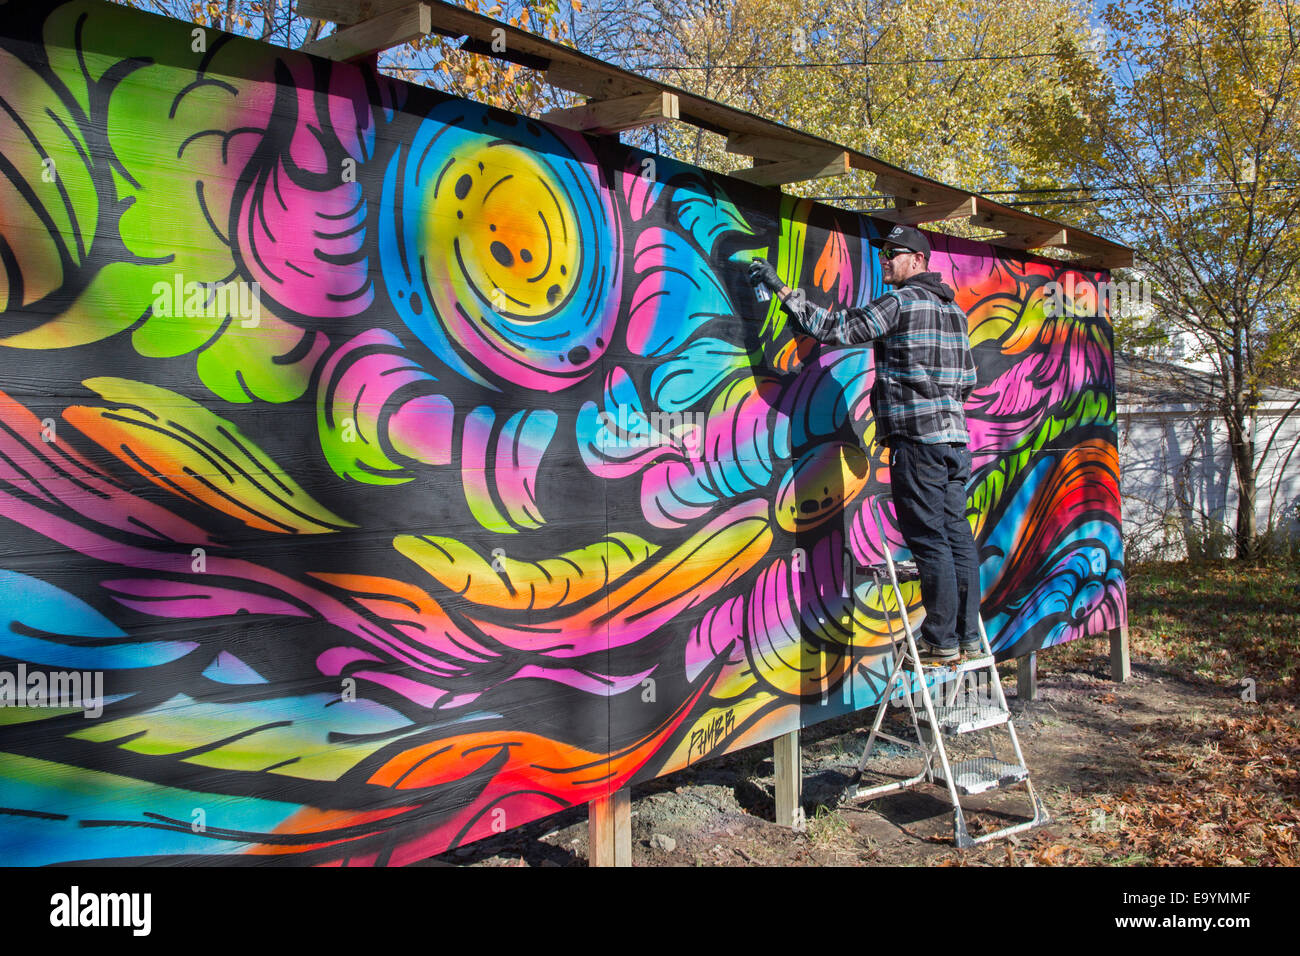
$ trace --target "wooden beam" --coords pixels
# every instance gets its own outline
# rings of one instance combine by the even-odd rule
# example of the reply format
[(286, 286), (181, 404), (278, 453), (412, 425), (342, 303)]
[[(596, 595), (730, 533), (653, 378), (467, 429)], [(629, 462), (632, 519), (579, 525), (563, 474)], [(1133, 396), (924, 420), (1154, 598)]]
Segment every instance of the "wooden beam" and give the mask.
[(957, 202), (946, 201), (922, 203), (910, 203), (891, 209), (874, 210), (866, 213), (873, 217), (901, 224), (914, 225), (957, 219), (969, 219), (975, 212), (977, 201), (976, 196), (969, 196)]
[(353, 61), (367, 58), (389, 48), (402, 45), (432, 32), (432, 18), (429, 4), (416, 2), (350, 26), (340, 28), (332, 35), (303, 46), (302, 52), (341, 61)]
[(1033, 218), (1023, 218), (1004, 208), (993, 208), (991, 203), (986, 200), (981, 202), (971, 221), (973, 225), (1002, 231), (1006, 236), (1007, 241), (999, 244), (1014, 248), (1065, 247), (1072, 239), (1071, 230)]
[(624, 787), (608, 795), (589, 802), (589, 865), (605, 867), (612, 866), (626, 867), (631, 865), (630, 788)]
[(1109, 631), (1111, 674), (1113, 681), (1122, 683), (1128, 681), (1131, 676), (1131, 670), (1128, 627), (1124, 626)]
[(845, 152), (810, 152), (804, 159), (781, 161), (764, 161), (750, 169), (737, 171), (730, 174), (735, 178), (763, 186), (777, 186), (785, 183), (796, 182), (845, 174), (849, 169), (849, 154)]
[(1036, 652), (1032, 652), (1017, 659), (1016, 679), (1017, 683), (1017, 699), (1024, 701), (1031, 701), (1037, 699), (1037, 683)]
[(553, 86), (601, 100), (655, 91), (657, 87), (649, 81), (637, 83), (629, 79), (602, 75), (590, 69), (573, 63), (553, 62), (545, 74), (547, 82)]
[(769, 135), (731, 132), (728, 136), (726, 146), (727, 152), (773, 161), (785, 161), (804, 160), (808, 158), (810, 149), (809, 144), (792, 139), (779, 138)]
[(1133, 250), (1118, 246), (1099, 246), (1093, 245), (1085, 240), (1070, 244), (1070, 251), (1083, 252), (1083, 257), (1077, 260), (1071, 260), (1070, 264), (1081, 270), (1111, 270), (1119, 268), (1131, 268), (1134, 260)]
[(589, 102), (585, 105), (553, 110), (538, 117), (543, 121), (570, 129), (598, 133), (612, 133), (677, 119), (679, 115), (678, 96), (665, 91), (634, 94), (615, 99)]
[(774, 739), (774, 760), (775, 780), (774, 784), (775, 810), (775, 822), (779, 825), (802, 830), (805, 822), (801, 799), (801, 778), (799, 732), (797, 729)]
[(1068, 231), (1064, 229), (1055, 229), (1032, 232), (1018, 232), (1014, 234), (1001, 236), (987, 241), (1004, 248), (1022, 250), (1053, 247), (1065, 247), (1069, 241)]
[(959, 202), (969, 197), (971, 193), (918, 177), (904, 177), (887, 171), (871, 170), (870, 166), (859, 161), (855, 158), (853, 164), (855, 168), (863, 168), (876, 173), (875, 184), (876, 191), (895, 197), (923, 203), (930, 202)]

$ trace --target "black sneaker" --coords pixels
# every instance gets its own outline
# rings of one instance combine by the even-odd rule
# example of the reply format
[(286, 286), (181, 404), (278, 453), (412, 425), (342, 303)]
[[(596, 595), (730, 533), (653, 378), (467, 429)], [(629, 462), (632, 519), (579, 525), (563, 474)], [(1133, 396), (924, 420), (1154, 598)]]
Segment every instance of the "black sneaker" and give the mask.
[(924, 664), (944, 664), (956, 662), (960, 656), (957, 648), (943, 648), (933, 644), (923, 637), (917, 637), (916, 642), (919, 655), (919, 663)]
[(969, 642), (964, 641), (959, 644), (959, 649), (961, 653), (973, 656), (978, 656), (983, 654), (983, 646), (979, 639)]

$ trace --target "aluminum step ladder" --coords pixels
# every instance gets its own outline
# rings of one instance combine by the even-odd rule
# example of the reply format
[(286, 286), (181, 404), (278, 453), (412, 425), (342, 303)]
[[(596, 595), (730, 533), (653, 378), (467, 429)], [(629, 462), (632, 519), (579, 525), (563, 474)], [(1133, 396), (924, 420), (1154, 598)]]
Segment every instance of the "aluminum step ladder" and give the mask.
[[(959, 657), (953, 663), (921, 664), (900, 583), (920, 578), (912, 562), (896, 563), (887, 545), (884, 564), (869, 568), (873, 581), (862, 586), (874, 588), (880, 597), (892, 643), (893, 665), (862, 757), (842, 801), (862, 801), (932, 782), (947, 787), (954, 813), (954, 843), (961, 849), (1033, 828), (1049, 821), (1049, 816), (1031, 783), (982, 620), (978, 621), (982, 649), (978, 654)], [(970, 835), (960, 798), (1024, 783), (1034, 811), (1031, 819), (974, 837)], [(861, 786), (877, 738), (921, 752), (921, 770), (910, 778), (870, 787)], [(1010, 760), (999, 756), (995, 739), (989, 741), (989, 755), (952, 762), (944, 738), (981, 733), (994, 736), (1004, 728), (1010, 743)], [(915, 737), (915, 743), (882, 731), (884, 715), (894, 697), (896, 685), (901, 692)], [(890, 586), (902, 624), (901, 634), (895, 630), (884, 587)], [(882, 521), (873, 499), (871, 509), (882, 542), (886, 541)], [(970, 691), (973, 676), (987, 674), (987, 680), (976, 682), (974, 696)], [(935, 693), (945, 682), (940, 703), (936, 704)]]

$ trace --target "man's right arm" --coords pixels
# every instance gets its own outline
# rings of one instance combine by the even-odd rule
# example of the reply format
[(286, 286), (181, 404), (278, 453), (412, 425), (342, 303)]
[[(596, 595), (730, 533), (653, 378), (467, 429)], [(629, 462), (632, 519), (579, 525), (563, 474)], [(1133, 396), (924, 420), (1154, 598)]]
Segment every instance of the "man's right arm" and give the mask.
[(774, 268), (766, 260), (759, 258), (750, 263), (749, 275), (751, 282), (764, 284), (776, 294), (785, 310), (805, 332), (823, 343), (846, 345), (860, 345), (881, 337), (894, 328), (898, 320), (900, 309), (897, 298), (891, 294), (880, 297), (864, 307), (833, 311), (810, 305), (801, 290), (792, 290), (782, 282)]
[(897, 298), (892, 295), (885, 295), (865, 307), (831, 311), (823, 307), (812, 307), (803, 296), (792, 294), (782, 300), (782, 305), (800, 327), (809, 335), (823, 343), (843, 345), (861, 345), (886, 335), (896, 324), (899, 308)]

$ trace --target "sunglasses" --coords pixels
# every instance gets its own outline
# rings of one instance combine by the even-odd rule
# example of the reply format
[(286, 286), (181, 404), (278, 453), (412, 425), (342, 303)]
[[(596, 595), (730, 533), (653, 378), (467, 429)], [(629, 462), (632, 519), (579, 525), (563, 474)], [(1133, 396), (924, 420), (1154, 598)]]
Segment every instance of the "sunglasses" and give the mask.
[(894, 248), (880, 248), (879, 255), (885, 260), (890, 261), (898, 256), (908, 254), (912, 254), (913, 250)]

